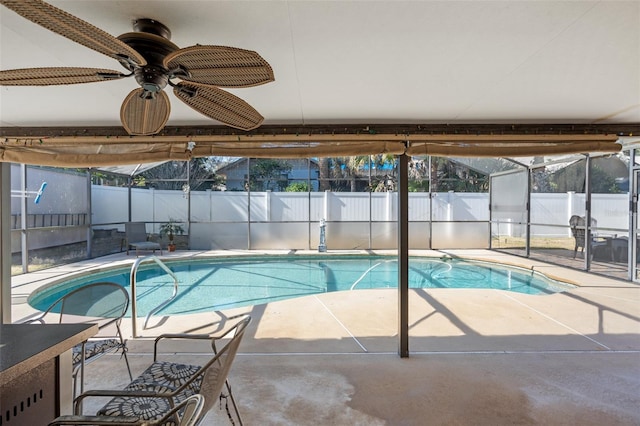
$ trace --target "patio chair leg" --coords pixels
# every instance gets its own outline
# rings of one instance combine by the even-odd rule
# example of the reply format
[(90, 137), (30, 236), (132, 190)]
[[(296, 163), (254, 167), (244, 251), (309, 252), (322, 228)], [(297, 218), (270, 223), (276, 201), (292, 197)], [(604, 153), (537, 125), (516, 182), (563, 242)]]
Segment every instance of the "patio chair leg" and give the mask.
[(118, 335), (120, 340), (122, 352), (122, 356), (124, 357), (128, 372), (130, 380), (133, 381), (132, 371), (131, 373), (130, 365), (127, 354), (128, 348), (126, 345), (126, 341), (122, 336), (122, 332), (118, 323), (116, 327)]
[[(237, 405), (233, 396), (230, 384), (228, 378), (225, 381), (225, 386), (227, 390), (228, 394), (228, 398), (231, 400), (231, 404), (235, 413), (235, 414), (240, 426), (242, 426), (243, 422)], [(235, 423), (227, 405), (226, 410), (231, 423), (235, 426)], [(217, 353), (217, 348), (214, 341), (212, 346), (214, 353), (218, 354)], [(220, 398), (226, 397), (221, 393)], [(233, 316), (228, 319), (236, 318), (236, 316)], [(227, 403), (228, 405), (228, 400)]]
[(132, 382), (133, 380), (133, 378), (128, 359), (126, 352), (127, 352), (127, 348), (125, 347), (124, 346), (122, 354), (125, 360), (125, 361), (130, 379)]
[(77, 392), (77, 382), (79, 370), (79, 366), (78, 369), (73, 372), (72, 376), (73, 380), (72, 398), (74, 401), (78, 393)]
[[(233, 409), (238, 420), (240, 426), (244, 425), (243, 424), (238, 408), (232, 393), (230, 385), (228, 380), (225, 380), (225, 385), (227, 389), (229, 398), (230, 398)], [(231, 418), (231, 413), (227, 410), (228, 414), (233, 424), (233, 420)]]
[[(77, 389), (78, 373), (80, 376), (80, 394), (84, 393), (85, 363), (85, 353), (86, 341), (83, 341), (81, 348), (81, 362), (79, 366), (75, 370), (72, 375), (73, 381), (72, 399), (74, 403), (77, 395)], [(81, 413), (82, 407), (81, 403), (79, 402), (78, 407)]]

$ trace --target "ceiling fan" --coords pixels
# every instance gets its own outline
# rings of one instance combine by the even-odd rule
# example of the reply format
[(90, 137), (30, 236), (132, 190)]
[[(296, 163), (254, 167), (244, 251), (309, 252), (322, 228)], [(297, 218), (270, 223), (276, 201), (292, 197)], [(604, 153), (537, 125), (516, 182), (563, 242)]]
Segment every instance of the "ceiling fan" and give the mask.
[(242, 99), (220, 88), (239, 88), (256, 86), (274, 81), (273, 69), (257, 52), (226, 46), (197, 45), (181, 49), (170, 41), (171, 33), (166, 26), (152, 19), (138, 19), (133, 22), (134, 31), (115, 37), (79, 18), (41, 0), (0, 0), (1, 4), (29, 20), (47, 29), (94, 50), (116, 59), (129, 73), (105, 69), (73, 67), (31, 68), (0, 71), (0, 85), (29, 86), (63, 85), (116, 80), (134, 76), (140, 87), (133, 90), (125, 98), (120, 111), (120, 117), (124, 128), (130, 135), (152, 135), (161, 131), (167, 122), (170, 112), (169, 98), (163, 89), (168, 85), (172, 87), (176, 97), (195, 110), (208, 117), (238, 129), (250, 130), (259, 126), (265, 120), (257, 111)]

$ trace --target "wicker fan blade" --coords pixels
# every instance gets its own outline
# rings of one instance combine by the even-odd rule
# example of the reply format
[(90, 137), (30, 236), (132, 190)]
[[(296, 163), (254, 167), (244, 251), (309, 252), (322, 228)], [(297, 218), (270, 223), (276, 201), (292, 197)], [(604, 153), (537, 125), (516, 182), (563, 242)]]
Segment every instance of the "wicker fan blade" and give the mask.
[(232, 127), (244, 130), (251, 130), (258, 127), (262, 123), (264, 119), (256, 110), (243, 100), (234, 95), (216, 87), (183, 82), (178, 84), (174, 87), (174, 94), (181, 100), (192, 108), (206, 116)]
[(59, 34), (71, 40), (118, 60), (124, 60), (128, 59), (139, 65), (145, 65), (146, 61), (138, 52), (111, 35), (87, 22), (41, 0), (0, 0), (1, 4), (27, 19), (51, 31)]
[(67, 67), (69, 68), (37, 68), (19, 69), (0, 71), (0, 85), (9, 86), (33, 86), (64, 85), (114, 80), (123, 78), (128, 76), (117, 71), (107, 69)]
[(130, 135), (151, 135), (160, 132), (164, 127), (169, 118), (170, 110), (170, 105), (168, 97), (165, 92), (161, 91), (155, 93), (153, 97), (147, 98), (147, 93), (141, 88), (133, 90), (125, 99), (122, 105), (120, 115), (123, 126)]
[(178, 74), (177, 76), (186, 81), (222, 87), (252, 87), (274, 81), (274, 75), (271, 66), (256, 52), (237, 48), (221, 46), (202, 46), (198, 45), (177, 50), (166, 56), (163, 63), (166, 68), (170, 70), (181, 68), (189, 73), (185, 76)]

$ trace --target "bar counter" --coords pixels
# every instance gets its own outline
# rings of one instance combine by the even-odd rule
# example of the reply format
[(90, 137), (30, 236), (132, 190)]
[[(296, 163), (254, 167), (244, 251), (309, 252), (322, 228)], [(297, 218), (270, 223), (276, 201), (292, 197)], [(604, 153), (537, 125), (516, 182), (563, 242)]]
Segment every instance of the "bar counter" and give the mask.
[(71, 413), (72, 397), (72, 361), (71, 348), (98, 333), (98, 326), (94, 324), (0, 324), (0, 413), (3, 426), (16, 425), (45, 425), (59, 415)]

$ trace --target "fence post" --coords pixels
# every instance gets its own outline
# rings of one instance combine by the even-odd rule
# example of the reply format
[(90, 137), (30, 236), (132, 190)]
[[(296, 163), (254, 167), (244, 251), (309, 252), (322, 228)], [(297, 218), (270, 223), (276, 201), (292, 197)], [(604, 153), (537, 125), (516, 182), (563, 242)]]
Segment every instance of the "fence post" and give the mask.
[(265, 220), (267, 221), (271, 221), (271, 205), (272, 193), (269, 189), (265, 191)]
[(152, 201), (152, 211), (153, 233), (159, 232), (156, 223), (156, 208), (155, 210), (156, 204), (156, 195), (155, 190), (154, 188), (150, 188)]
[(330, 215), (329, 200), (330, 194), (330, 190), (325, 190), (324, 195), (324, 212), (323, 217), (326, 221), (330, 221), (331, 220)]

